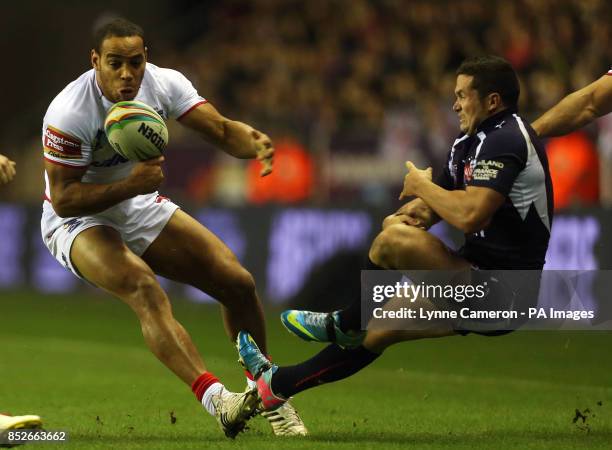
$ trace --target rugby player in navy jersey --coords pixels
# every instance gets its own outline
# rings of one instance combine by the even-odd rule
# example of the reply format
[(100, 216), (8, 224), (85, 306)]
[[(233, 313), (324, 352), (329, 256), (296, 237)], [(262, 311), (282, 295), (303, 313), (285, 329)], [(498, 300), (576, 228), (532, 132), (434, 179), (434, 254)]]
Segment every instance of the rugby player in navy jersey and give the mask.
[[(383, 221), (383, 228), (370, 247), (368, 269), (381, 269), (476, 272), (490, 270), (521, 269), (539, 271), (543, 266), (551, 229), (553, 210), (552, 186), (544, 149), (530, 125), (518, 115), (519, 83), (511, 64), (495, 55), (465, 60), (457, 71), (454, 110), (458, 116), (461, 133), (453, 143), (442, 176), (434, 183), (431, 179), (431, 169), (419, 170), (410, 162), (406, 163), (408, 170), (400, 198), (411, 196), (416, 197)], [(369, 328), (367, 332), (361, 330), (361, 303), (357, 300), (346, 309), (329, 313), (290, 310), (283, 313), (282, 321), (291, 332), (306, 340), (332, 343), (312, 358), (298, 365), (280, 367), (271, 363), (259, 352), (255, 340), (245, 331), (238, 334), (237, 345), (241, 361), (257, 380), (259, 394), (264, 408), (273, 409), (295, 394), (309, 388), (348, 377), (374, 361), (388, 346), (405, 340), (473, 333), (496, 335), (509, 331), (502, 326), (479, 328), (480, 324), (457, 321), (416, 321), (400, 329)], [(465, 233), (465, 243), (459, 251), (453, 251), (427, 230), (440, 219)], [(431, 311), (438, 309), (428, 298), (418, 298), (412, 306)]]

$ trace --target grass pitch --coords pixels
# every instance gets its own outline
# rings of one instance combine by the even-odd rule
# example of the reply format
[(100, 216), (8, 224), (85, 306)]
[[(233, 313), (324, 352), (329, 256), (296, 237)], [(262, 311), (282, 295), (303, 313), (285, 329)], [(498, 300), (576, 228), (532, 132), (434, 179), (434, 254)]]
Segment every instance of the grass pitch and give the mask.
[[(315, 448), (518, 449), (612, 448), (612, 332), (518, 332), (494, 339), (472, 336), (413, 342), (396, 345), (370, 367), (350, 379), (300, 394), (293, 401), (311, 432), (309, 438), (275, 439), (263, 418), (252, 419), (250, 430), (233, 441), (226, 439), (183, 384), (158, 362), (144, 346), (136, 319), (128, 308), (102, 293), (63, 297), (24, 293), (3, 293), (0, 302), (0, 411), (41, 414), (48, 430), (68, 430), (71, 439), (65, 444), (38, 443), (31, 448), (120, 449), (261, 448)], [(176, 301), (175, 314), (192, 335), (210, 369), (232, 389), (242, 390), (244, 378), (235, 353), (223, 331), (218, 308)], [(315, 353), (321, 346), (298, 341), (283, 330), (274, 311), (268, 314), (269, 346), (276, 363), (295, 363)]]

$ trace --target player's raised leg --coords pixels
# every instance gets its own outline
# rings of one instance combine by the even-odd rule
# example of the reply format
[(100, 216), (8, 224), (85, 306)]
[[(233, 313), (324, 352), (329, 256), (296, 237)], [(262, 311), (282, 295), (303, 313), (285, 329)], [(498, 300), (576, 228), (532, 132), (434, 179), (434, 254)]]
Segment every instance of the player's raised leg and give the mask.
[[(422, 323), (415, 319), (413, 323), (398, 324), (393, 330), (373, 324), (373, 328), (363, 335), (363, 344), (351, 346), (330, 345), (310, 359), (293, 366), (266, 365), (254, 341), (245, 333), (240, 333), (237, 344), (241, 361), (257, 378), (259, 393), (265, 408), (274, 408), (281, 404), (283, 400), (304, 390), (323, 384), (347, 378), (370, 364), (389, 346), (401, 341), (454, 335), (455, 331), (451, 323), (429, 321)], [(454, 254), (436, 237), (421, 229), (403, 224), (396, 224), (385, 228), (374, 240), (369, 253), (370, 269), (404, 269), (453, 270), (469, 269), (469, 262)], [(345, 344), (351, 344), (339, 326), (346, 317), (345, 323), (351, 323), (354, 331), (360, 327), (361, 304), (357, 301), (345, 310), (330, 314), (299, 311), (285, 312), (282, 317), (284, 323), (291, 319), (297, 321), (300, 328), (316, 338), (310, 340), (338, 342), (338, 331)], [(437, 309), (427, 298), (418, 298), (413, 305), (416, 309)], [(393, 309), (397, 306), (392, 299), (385, 307)]]
[(139, 319), (143, 335), (148, 346), (158, 359), (194, 390), (195, 394), (209, 412), (217, 417), (221, 427), (228, 436), (233, 437), (244, 428), (245, 422), (254, 412), (255, 401), (252, 393), (229, 393), (214, 375), (207, 371), (203, 361), (189, 335), (173, 316), (170, 301), (158, 282), (151, 268), (139, 257), (129, 250), (116, 230), (105, 226), (94, 226), (83, 231), (76, 237), (72, 245), (70, 257), (73, 265), (83, 277), (102, 289), (118, 297), (131, 307)]
[[(467, 269), (471, 266), (468, 261), (456, 255), (438, 238), (425, 230), (397, 221), (387, 224), (374, 240), (369, 251), (369, 262), (365, 269), (430, 270), (458, 270)], [(319, 342), (332, 342), (344, 347), (355, 347), (362, 343), (366, 333), (359, 332), (361, 325), (361, 308), (360, 299), (356, 298), (354, 302), (343, 310), (327, 313), (296, 310), (289, 310), (281, 313), (281, 321), (288, 330), (302, 339)], [(355, 283), (360, 282), (357, 277)]]
[(173, 280), (191, 285), (210, 295), (221, 303), (226, 330), (231, 340), (235, 339), (239, 330), (246, 330), (258, 339), (264, 352), (266, 344), (264, 316), (262, 307), (257, 295), (253, 278), (249, 272), (242, 266), (233, 253), (221, 240), (197, 221), (181, 210), (177, 210), (159, 235), (143, 255), (143, 259), (156, 273)]
[[(242, 332), (238, 334), (237, 347), (240, 359), (247, 369), (256, 377), (258, 391), (263, 407), (272, 410), (282, 405), (285, 400), (305, 390), (324, 384), (338, 381), (351, 376), (366, 367), (378, 358), (386, 348), (398, 342), (426, 338), (440, 337), (454, 335), (455, 331), (451, 323), (444, 321), (437, 322), (433, 321), (421, 322), (415, 319), (412, 323), (398, 324), (398, 329), (373, 328), (367, 331), (363, 344), (355, 347), (344, 348), (336, 344), (329, 345), (310, 359), (293, 366), (279, 366), (268, 363), (259, 350), (255, 341), (246, 333)], [(415, 309), (437, 309), (428, 299), (420, 298), (413, 303)], [(396, 308), (402, 304), (394, 305), (392, 300), (384, 307)], [(399, 329), (402, 325), (405, 329)]]

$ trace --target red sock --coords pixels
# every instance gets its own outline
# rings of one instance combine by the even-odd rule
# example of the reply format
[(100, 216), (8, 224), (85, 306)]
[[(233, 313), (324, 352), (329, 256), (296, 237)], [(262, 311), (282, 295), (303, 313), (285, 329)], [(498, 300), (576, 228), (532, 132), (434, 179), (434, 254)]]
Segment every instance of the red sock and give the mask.
[(192, 384), (191, 388), (197, 399), (201, 402), (205, 392), (213, 384), (219, 382), (219, 379), (209, 372), (205, 372), (196, 379)]

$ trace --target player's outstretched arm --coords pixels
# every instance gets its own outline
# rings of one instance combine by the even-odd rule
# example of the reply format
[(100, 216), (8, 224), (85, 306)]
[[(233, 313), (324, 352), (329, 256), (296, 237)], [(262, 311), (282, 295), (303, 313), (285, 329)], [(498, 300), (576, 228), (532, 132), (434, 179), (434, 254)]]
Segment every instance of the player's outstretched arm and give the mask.
[(178, 121), (185, 126), (198, 132), (209, 142), (232, 156), (243, 159), (259, 159), (263, 166), (261, 175), (265, 176), (272, 172), (274, 148), (270, 139), (267, 135), (241, 122), (231, 120), (223, 116), (209, 103), (205, 103), (192, 110)]
[(16, 163), (5, 156), (0, 154), (0, 184), (5, 184), (11, 181), (14, 177), (16, 173), (16, 168), (15, 170)]
[(612, 76), (605, 75), (587, 86), (567, 96), (536, 120), (532, 125), (535, 131), (541, 136), (557, 136), (569, 133), (584, 126), (602, 115), (612, 112)]
[(49, 181), (53, 208), (59, 217), (74, 217), (98, 213), (120, 202), (137, 195), (155, 192), (163, 180), (163, 174), (161, 169), (162, 157), (136, 163), (129, 177), (117, 182), (106, 184), (83, 183), (81, 180), (87, 168), (74, 168), (58, 165), (45, 160), (45, 168)]

